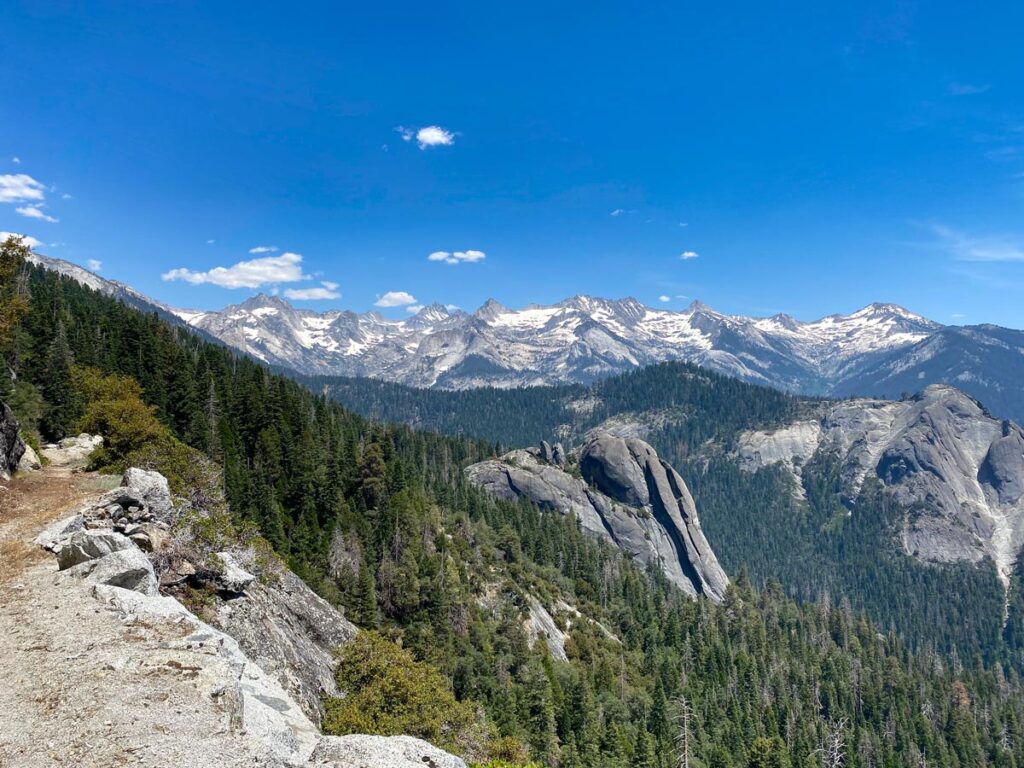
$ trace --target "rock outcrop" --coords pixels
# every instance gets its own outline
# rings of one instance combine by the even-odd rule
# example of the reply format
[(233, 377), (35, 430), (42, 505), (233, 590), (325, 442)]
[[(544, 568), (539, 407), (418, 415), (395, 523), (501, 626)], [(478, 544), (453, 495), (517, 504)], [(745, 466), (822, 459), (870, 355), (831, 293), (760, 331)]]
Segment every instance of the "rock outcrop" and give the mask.
[(703, 594), (718, 602), (724, 595), (728, 580), (703, 533), (692, 498), (682, 478), (646, 443), (636, 438), (621, 438), (605, 433), (596, 433), (577, 451), (581, 480), (545, 458), (545, 454), (554, 458), (553, 450), (515, 450), (498, 459), (471, 465), (466, 471), (469, 479), (493, 495), (510, 500), (526, 498), (542, 508), (576, 516), (585, 530), (611, 542), (643, 563), (659, 566), (673, 583), (692, 596)]
[(780, 462), (793, 472), (799, 484), (800, 466), (822, 449), (839, 455), (849, 496), (854, 499), (868, 476), (876, 476), (899, 503), (915, 512), (907, 514), (901, 540), (906, 553), (931, 562), (977, 561), (991, 557), (1006, 584), (1016, 558), (1024, 545), (1024, 431), (1017, 424), (992, 417), (977, 401), (949, 385), (931, 385), (913, 398), (896, 402), (866, 399), (845, 401), (828, 406), (820, 418), (801, 421), (771, 432), (749, 432), (741, 435), (737, 454), (742, 466), (750, 470)]
[(5, 481), (10, 480), (11, 474), (17, 469), (26, 447), (19, 434), (19, 427), (16, 419), (10, 408), (0, 400), (0, 480)]
[(291, 571), (282, 569), (264, 582), (257, 580), (247, 584), (241, 597), (222, 601), (209, 622), (235, 638), (247, 655), (278, 680), (312, 720), (319, 723), (322, 717), (322, 694), (340, 695), (334, 678), (335, 650), (355, 637), (358, 630), (328, 603), (313, 592)]
[(466, 763), (461, 759), (447, 753), (422, 740), (408, 736), (387, 737), (368, 735), (351, 735), (342, 737), (325, 737), (320, 740), (307, 765), (331, 768), (466, 768)]
[[(122, 485), (83, 504), (74, 515), (52, 523), (34, 539), (38, 545), (55, 554), (61, 578), (44, 577), (41, 582), (80, 595), (73, 599), (43, 599), (48, 609), (71, 605), (91, 616), (101, 611), (82, 602), (91, 599), (119, 616), (119, 628), (104, 643), (128, 642), (122, 658), (106, 664), (109, 670), (130, 679), (135, 688), (153, 689), (150, 677), (164, 675), (151, 708), (130, 718), (143, 729), (163, 720), (159, 703), (172, 695), (175, 708), (166, 721), (178, 724), (181, 743), (168, 743), (165, 730), (135, 737), (131, 750), (152, 753), (153, 765), (250, 765), (265, 768), (303, 768), (307, 766), (342, 768), (397, 768), (430, 765), (440, 768), (466, 768), (464, 761), (413, 737), (322, 736), (318, 728), (321, 694), (339, 695), (333, 677), (335, 649), (353, 637), (358, 630), (280, 563), (260, 564), (261, 579), (252, 574), (255, 564), (244, 549), (209, 553), (219, 567), (175, 565), (179, 585), (188, 581), (214, 590), (216, 604), (209, 621), (201, 620), (174, 596), (160, 594), (153, 563), (129, 533), (134, 519), (184, 520), (160, 474), (132, 469), (124, 474)], [(204, 710), (214, 709), (193, 729), (206, 735), (195, 756), (187, 747), (194, 730), (180, 721)], [(91, 694), (126, 711), (129, 703), (120, 704), (121, 689)], [(63, 635), (76, 632), (73, 620), (56, 623)], [(34, 755), (32, 742), (25, 742), (18, 754)], [(155, 552), (156, 560), (166, 567), (169, 553)], [(90, 647), (95, 638), (82, 637), (81, 643)], [(174, 537), (185, 535), (175, 526)]]
[(90, 453), (104, 443), (102, 437), (83, 433), (75, 437), (67, 437), (54, 444), (43, 445), (41, 451), (43, 456), (53, 467), (79, 467), (84, 466)]

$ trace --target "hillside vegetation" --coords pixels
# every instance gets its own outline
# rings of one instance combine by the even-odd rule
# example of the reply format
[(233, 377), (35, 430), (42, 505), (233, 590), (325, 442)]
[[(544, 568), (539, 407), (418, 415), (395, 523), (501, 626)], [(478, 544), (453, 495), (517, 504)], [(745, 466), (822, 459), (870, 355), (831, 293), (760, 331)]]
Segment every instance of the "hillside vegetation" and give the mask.
[[(1024, 690), (1015, 669), (966, 654), (953, 658), (925, 649), (916, 653), (837, 599), (797, 605), (770, 579), (760, 589), (741, 571), (721, 606), (687, 599), (656, 574), (643, 572), (614, 549), (583, 536), (573, 520), (490, 499), (462, 481), (462, 466), (495, 453), (493, 443), (372, 422), (243, 357), (117, 303), (62, 277), (20, 263), (17, 243), (3, 245), (0, 301), (21, 300), (27, 307), (1, 341), (5, 370), (0, 387), (28, 431), (52, 441), (81, 428), (105, 376), (138, 383), (135, 392), (172, 440), (215, 461), (234, 522), (254, 525), (299, 574), (357, 623), (408, 650), (397, 663), (428, 665), (416, 672), (426, 691), (438, 691), (439, 679), (461, 706), (474, 712), (490, 758), (571, 768), (669, 767), (685, 756), (691, 765), (720, 768), (751, 766), (1015, 766), (1024, 761)], [(329, 703), (339, 728), (408, 728), (408, 719), (381, 716), (387, 668), (372, 679), (359, 679), (351, 664), (340, 669), (366, 706), (358, 713)], [(528, 595), (549, 606), (568, 635), (565, 663), (553, 659), (543, 641), (531, 646), (521, 618)], [(793, 403), (782, 395), (776, 404), (736, 404), (742, 419), (781, 416)], [(681, 446), (723, 436), (711, 422), (693, 429)], [(424, 729), (445, 729), (423, 700)], [(602, 626), (556, 609), (559, 598)], [(370, 645), (365, 651), (389, 659), (389, 646)], [(721, 557), (730, 555), (708, 530)]]

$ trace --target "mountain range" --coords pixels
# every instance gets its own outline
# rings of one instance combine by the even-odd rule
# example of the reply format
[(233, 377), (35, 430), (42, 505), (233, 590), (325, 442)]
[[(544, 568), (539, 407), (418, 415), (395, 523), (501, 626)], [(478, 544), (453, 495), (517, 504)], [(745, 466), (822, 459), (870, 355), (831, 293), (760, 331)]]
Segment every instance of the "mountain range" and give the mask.
[(345, 310), (319, 312), (295, 308), (282, 298), (260, 294), (216, 312), (174, 308), (68, 262), (36, 255), (36, 261), (129, 304), (170, 317), (268, 363), (309, 375), (368, 377), (417, 387), (460, 390), (486, 386), (509, 387), (592, 381), (659, 362), (681, 360), (748, 381), (798, 393), (815, 395), (896, 397), (934, 383), (952, 384), (982, 401), (994, 414), (1024, 422), (1024, 332), (992, 325), (946, 326), (893, 304), (874, 303), (848, 315), (834, 314), (808, 323), (783, 314), (762, 318), (723, 314), (697, 301), (681, 311), (649, 307), (632, 298), (615, 300), (579, 295), (552, 305), (509, 309), (491, 298), (473, 313), (432, 303), (406, 319), (390, 319), (374, 311), (361, 314)]

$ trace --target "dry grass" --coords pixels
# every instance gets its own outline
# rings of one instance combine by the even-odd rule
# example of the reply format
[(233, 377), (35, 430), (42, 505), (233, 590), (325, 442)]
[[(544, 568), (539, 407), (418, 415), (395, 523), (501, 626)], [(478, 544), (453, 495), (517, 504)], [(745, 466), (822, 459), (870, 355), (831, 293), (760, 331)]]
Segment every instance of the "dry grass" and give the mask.
[(46, 554), (30, 542), (49, 523), (68, 514), (88, 497), (111, 485), (111, 480), (94, 474), (61, 472), (53, 470), (16, 477), (10, 485), (0, 491), (0, 584), (5, 584), (33, 565), (46, 560)]

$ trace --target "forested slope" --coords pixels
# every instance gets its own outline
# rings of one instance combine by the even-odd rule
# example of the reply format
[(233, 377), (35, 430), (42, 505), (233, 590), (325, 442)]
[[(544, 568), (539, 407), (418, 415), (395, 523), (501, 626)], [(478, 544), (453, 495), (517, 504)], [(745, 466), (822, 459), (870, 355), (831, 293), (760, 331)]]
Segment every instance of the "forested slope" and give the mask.
[[(525, 506), (495, 502), (462, 482), (462, 465), (493, 453), (491, 444), (373, 423), (245, 358), (107, 299), (67, 279), (19, 263), (10, 243), (0, 255), (0, 309), (21, 297), (29, 309), (0, 341), (7, 372), (1, 387), (27, 429), (51, 440), (76, 429), (83, 408), (74, 373), (84, 367), (137, 380), (159, 419), (181, 440), (218, 462), (233, 515), (239, 524), (251, 523), (319, 590), (364, 628), (376, 627), (443, 673), (460, 701), (477, 703), (496, 739), (493, 754), (521, 760), (517, 744), (546, 765), (567, 767), (672, 766), (683, 749), (695, 766), (819, 766), (823, 754), (840, 754), (848, 766), (1013, 766), (1024, 760), (1024, 691), (1015, 670), (963, 656), (956, 662), (927, 651), (915, 654), (837, 600), (799, 606), (784, 597), (778, 583), (757, 591), (742, 572), (721, 606), (687, 599), (655, 574), (644, 573), (613, 549), (586, 538), (570, 520)], [(542, 600), (568, 634), (565, 663), (553, 660), (542, 641), (530, 648), (519, 608), (530, 594)], [(609, 630), (555, 608), (560, 598)], [(688, 438), (694, 444), (706, 433), (703, 427)]]
[[(664, 363), (598, 382), (590, 386), (539, 387), (516, 390), (484, 389), (461, 392), (416, 389), (364, 379), (318, 379), (309, 383), (355, 410), (440, 431), (452, 430), (512, 446), (536, 445), (541, 439), (560, 439), (570, 446), (596, 425), (637, 432), (680, 471), (694, 495), (706, 531), (724, 567), (733, 574), (746, 565), (756, 585), (777, 578), (789, 595), (812, 602), (825, 593), (867, 612), (875, 621), (902, 634), (913, 646), (1022, 663), (1019, 631), (1003, 623), (1006, 594), (991, 563), (932, 565), (923, 563), (903, 553), (897, 537), (906, 511), (889, 498), (877, 482), (867, 483), (851, 498), (836, 457), (822, 452), (803, 468), (798, 490), (791, 475), (777, 466), (742, 472), (732, 452), (743, 430), (768, 429), (819, 413), (830, 401), (784, 394), (682, 363)], [(1015, 605), (1023, 601), (1019, 578), (1013, 578), (1008, 599)]]

